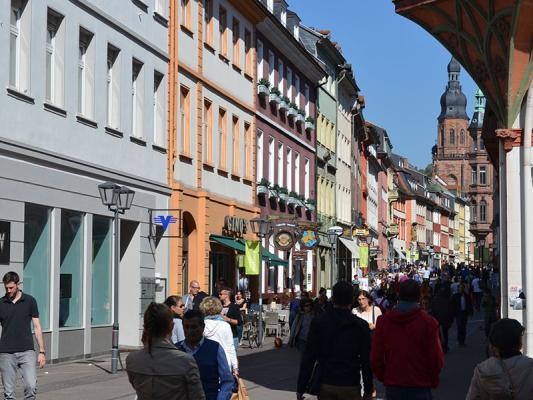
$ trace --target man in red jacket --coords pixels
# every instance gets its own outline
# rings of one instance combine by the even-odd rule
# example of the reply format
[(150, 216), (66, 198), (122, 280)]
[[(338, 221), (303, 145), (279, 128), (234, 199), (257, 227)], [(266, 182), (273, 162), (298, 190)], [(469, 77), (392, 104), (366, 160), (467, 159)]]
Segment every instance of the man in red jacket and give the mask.
[(420, 296), (420, 285), (415, 281), (410, 279), (400, 283), (399, 294), (399, 303), (393, 310), (379, 317), (373, 335), (371, 353), (371, 366), (375, 376), (386, 385), (386, 399), (391, 400), (407, 399), (412, 400), (432, 400), (431, 388), (437, 387), (439, 382), (439, 374), (443, 364), (443, 353), (439, 337), (439, 326), (437, 321), (419, 307), (418, 303)]

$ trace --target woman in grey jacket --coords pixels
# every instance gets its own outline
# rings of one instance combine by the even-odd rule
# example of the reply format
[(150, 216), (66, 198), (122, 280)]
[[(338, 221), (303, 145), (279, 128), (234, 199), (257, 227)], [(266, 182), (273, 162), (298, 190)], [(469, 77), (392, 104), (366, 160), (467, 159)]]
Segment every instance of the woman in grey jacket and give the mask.
[(524, 328), (519, 322), (513, 319), (504, 318), (493, 324), (489, 337), (489, 346), (493, 356), (476, 366), (466, 400), (533, 400), (533, 359), (523, 355), (521, 351)]

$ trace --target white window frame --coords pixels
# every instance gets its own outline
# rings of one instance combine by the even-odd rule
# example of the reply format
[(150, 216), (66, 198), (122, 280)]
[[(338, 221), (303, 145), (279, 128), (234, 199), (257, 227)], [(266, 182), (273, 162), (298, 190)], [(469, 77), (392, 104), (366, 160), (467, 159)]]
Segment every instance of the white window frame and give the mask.
[(291, 68), (290, 67), (286, 67), (286, 71), (287, 89), (287, 96), (291, 103), (293, 100), (293, 96), (292, 98), (293, 91), (292, 87), (293, 79), (293, 73)]
[(273, 184), (275, 180), (275, 154), (274, 156), (275, 148), (275, 142), (274, 137), (270, 136), (269, 139), (269, 155), (268, 153), (269, 159), (269, 171), (268, 180)]
[(284, 168), (285, 166), (283, 161), (284, 151), (284, 146), (282, 142), (278, 142), (277, 151), (277, 183), (280, 187), (283, 186), (284, 174)]
[(305, 158), (304, 165), (304, 195), (307, 200), (309, 197), (310, 190), (309, 186), (310, 184), (309, 179), (310, 181), (310, 162), (308, 158)]
[[(10, 28), (9, 51), (9, 86), (24, 94), (30, 94), (30, 73), (31, 29), (31, 4), (26, 0), (11, 0), (10, 9)], [(14, 49), (12, 49), (12, 37), (15, 37)], [(13, 25), (12, 17), (16, 14), (15, 20)]]
[(94, 59), (95, 61), (93, 34), (85, 29), (80, 27), (79, 34), (79, 47), (78, 70), (78, 114), (90, 119), (94, 117)]
[(297, 151), (294, 154), (294, 168), (295, 172), (294, 187), (294, 191), (298, 194), (300, 194), (300, 155)]
[(257, 40), (257, 79), (258, 81), (263, 78), (264, 70), (264, 48), (263, 43), (259, 40)]
[(284, 93), (284, 89), (283, 85), (284, 81), (284, 65), (283, 61), (279, 58), (278, 59), (278, 86), (277, 84), (278, 88), (282, 96)]
[(294, 100), (299, 110), (301, 106), (300, 103), (300, 79), (298, 75), (296, 74), (294, 74), (295, 92), (295, 100)]
[[(64, 59), (65, 37), (65, 31), (64, 16), (48, 8), (47, 13), (46, 38), (46, 72), (45, 85), (46, 102), (61, 108), (64, 107)], [(48, 65), (48, 57), (50, 57), (50, 62)]]
[(308, 84), (304, 84), (304, 92), (305, 100), (304, 98), (305, 104), (305, 111), (307, 116), (310, 116), (310, 89)]
[(167, 19), (168, 19), (169, 5), (168, 0), (155, 0), (155, 6), (154, 8), (156, 13), (162, 16)]
[(292, 160), (292, 150), (291, 148), (287, 146), (286, 157), (287, 158), (286, 163), (287, 167), (286, 168), (286, 186), (288, 191), (291, 192), (293, 188), (292, 177), (292, 171), (293, 167)]
[[(10, 86), (18, 89), (20, 86), (20, 51), (21, 31), (22, 3), (15, 1), (11, 3), (10, 26), (10, 72), (9, 76)], [(12, 48), (13, 45), (11, 41), (14, 36), (15, 40), (14, 45), (14, 51)], [(15, 16), (14, 25), (11, 18)]]
[(258, 129), (257, 131), (257, 135), (256, 142), (257, 142), (256, 149), (257, 153), (256, 170), (257, 175), (256, 180), (257, 178), (258, 182), (263, 178), (263, 174), (264, 164), (263, 166), (264, 159), (263, 161), (264, 153), (264, 134), (262, 130)]
[(107, 115), (106, 122), (108, 127), (119, 130), (120, 126), (120, 50), (112, 45), (108, 43), (107, 52), (107, 74), (106, 79), (107, 91)]
[(268, 62), (269, 72), (269, 76), (268, 78), (270, 83), (270, 87), (274, 87), (275, 81), (275, 55), (270, 49), (268, 52), (269, 59)]
[(166, 137), (166, 103), (165, 96), (166, 90), (165, 79), (165, 75), (158, 71), (154, 71), (154, 81), (153, 100), (154, 142), (157, 146), (167, 148)]
[(132, 85), (131, 89), (132, 99), (132, 128), (131, 133), (133, 137), (139, 138), (143, 138), (144, 118), (144, 63), (134, 58), (132, 60)]

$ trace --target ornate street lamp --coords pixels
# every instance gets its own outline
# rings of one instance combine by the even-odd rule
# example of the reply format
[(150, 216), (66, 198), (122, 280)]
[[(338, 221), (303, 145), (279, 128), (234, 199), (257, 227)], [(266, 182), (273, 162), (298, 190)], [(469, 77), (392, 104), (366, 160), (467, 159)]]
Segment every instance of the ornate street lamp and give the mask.
[(124, 214), (126, 210), (130, 209), (132, 205), (135, 192), (127, 187), (118, 185), (111, 182), (106, 182), (98, 185), (98, 188), (101, 200), (104, 206), (114, 213), (114, 229), (115, 233), (114, 242), (114, 290), (113, 319), (112, 338), (111, 361), (111, 373), (116, 375), (119, 359), (119, 334), (118, 311), (118, 292), (119, 288), (118, 281), (119, 274), (120, 252), (119, 214)]
[[(259, 237), (262, 242), (264, 239), (268, 246), (268, 244), (270, 235), (272, 228), (271, 222), (269, 220), (260, 218), (255, 218), (250, 220), (250, 225), (253, 233), (254, 233)], [(263, 335), (262, 297), (263, 277), (264, 272), (263, 272), (261, 256), (260, 254), (259, 288), (259, 298), (258, 333), (258, 345), (261, 346), (262, 345)]]

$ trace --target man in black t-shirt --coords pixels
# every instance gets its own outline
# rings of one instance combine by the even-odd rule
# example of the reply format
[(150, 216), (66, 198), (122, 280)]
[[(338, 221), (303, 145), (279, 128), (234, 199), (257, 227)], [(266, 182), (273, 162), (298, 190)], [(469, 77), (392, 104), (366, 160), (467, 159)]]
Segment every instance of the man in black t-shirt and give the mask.
[[(36, 361), (42, 369), (45, 364), (45, 351), (37, 304), (35, 298), (19, 290), (19, 275), (15, 272), (9, 272), (4, 275), (3, 279), (6, 295), (0, 299), (0, 323), (2, 327), (2, 333), (0, 339), (0, 370), (6, 399), (15, 399), (15, 394), (17, 370), (21, 373), (24, 385), (24, 399), (29, 400), (36, 398)], [(31, 328), (33, 322), (35, 338), (39, 347), (39, 353), (36, 359)]]
[(232, 330), (233, 337), (235, 348), (237, 349), (239, 345), (239, 340), (237, 326), (242, 325), (242, 318), (239, 306), (232, 302), (230, 297), (232, 293), (230, 288), (224, 287), (220, 289), (219, 296), (221, 302), (223, 307), (222, 313), (221, 313), (225, 321), (229, 323)]

